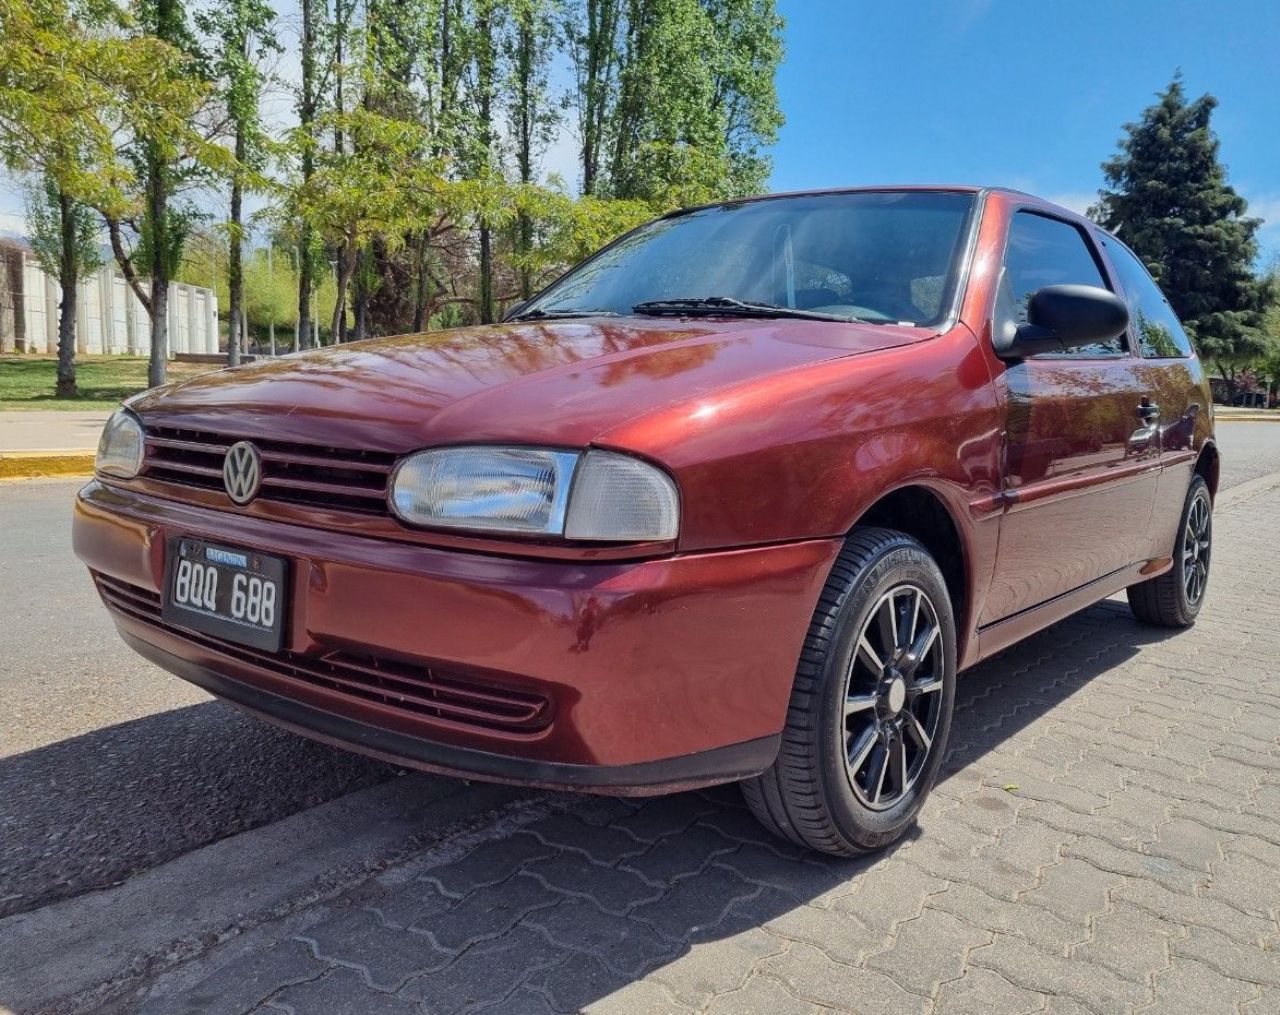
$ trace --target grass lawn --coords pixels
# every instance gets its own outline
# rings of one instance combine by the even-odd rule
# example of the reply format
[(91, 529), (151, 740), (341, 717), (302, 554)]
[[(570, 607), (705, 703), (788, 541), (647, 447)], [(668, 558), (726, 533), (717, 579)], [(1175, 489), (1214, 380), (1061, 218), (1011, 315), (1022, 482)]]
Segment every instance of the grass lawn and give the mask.
[[(123, 399), (147, 387), (147, 359), (142, 357), (116, 356), (85, 356), (77, 358), (77, 382), (79, 394), (77, 398), (56, 398), (54, 394), (57, 362), (54, 356), (11, 354), (0, 356), (0, 410), (29, 409), (113, 409)], [(168, 365), (168, 380), (175, 381), (209, 371), (210, 364), (179, 363), (171, 361)]]

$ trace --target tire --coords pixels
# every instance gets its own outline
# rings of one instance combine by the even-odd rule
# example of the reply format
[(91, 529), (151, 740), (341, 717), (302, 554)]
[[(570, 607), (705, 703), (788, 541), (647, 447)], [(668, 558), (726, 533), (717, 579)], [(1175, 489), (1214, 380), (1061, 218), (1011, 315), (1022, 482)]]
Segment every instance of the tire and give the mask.
[[(920, 543), (905, 534), (881, 528), (854, 529), (833, 566), (811, 622), (801, 654), (777, 759), (766, 772), (741, 784), (744, 798), (757, 819), (774, 833), (801, 846), (838, 856), (853, 856), (883, 848), (901, 837), (913, 822), (935, 780), (946, 750), (955, 691), (956, 633), (951, 601), (938, 565)], [(903, 651), (914, 634), (916, 651)]]
[(1127, 595), (1131, 611), (1140, 622), (1155, 626), (1183, 628), (1193, 624), (1203, 604), (1207, 587), (1212, 546), (1212, 502), (1207, 483), (1197, 474), (1192, 479), (1181, 516), (1173, 554), (1173, 566), (1164, 574), (1129, 587)]

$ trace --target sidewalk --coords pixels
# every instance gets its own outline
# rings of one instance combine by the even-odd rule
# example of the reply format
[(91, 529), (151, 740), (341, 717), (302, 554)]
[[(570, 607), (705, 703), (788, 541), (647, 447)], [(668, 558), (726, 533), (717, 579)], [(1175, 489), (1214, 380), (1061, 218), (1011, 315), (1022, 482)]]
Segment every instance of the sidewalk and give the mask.
[(92, 471), (94, 454), (101, 431), (110, 413), (102, 411), (46, 410), (0, 411), (0, 479), (45, 476), (86, 475)]
[[(912, 838), (884, 854), (853, 862), (807, 854), (768, 836), (750, 819), (732, 787), (636, 802), (550, 795), (504, 812), (468, 835), (411, 852), (383, 873), (211, 931), (151, 955), (123, 955), (133, 969), (97, 995), (82, 995), (80, 1009), (149, 1012), (423, 1013), (489, 1010), (499, 1012), (787, 1013), (820, 1011), (1096, 1015), (1149, 1010), (1162, 1014), (1280, 1013), (1280, 673), (1275, 662), (1280, 566), (1280, 475), (1272, 474), (1221, 495), (1210, 600), (1194, 629), (1176, 633), (1138, 626), (1120, 601), (1102, 603), (1008, 651), (961, 678), (949, 762)], [(54, 984), (95, 948), (127, 886), (0, 923), (0, 1008), (31, 1011), (34, 983)], [(216, 887), (192, 882), (181, 890), (193, 913)], [(249, 832), (238, 852), (256, 855)]]
[(1280, 409), (1263, 409), (1215, 405), (1214, 410), (1216, 422), (1280, 422)]
[(110, 413), (105, 411), (39, 410), (0, 411), (0, 452), (43, 450), (92, 450), (96, 448), (101, 431)]

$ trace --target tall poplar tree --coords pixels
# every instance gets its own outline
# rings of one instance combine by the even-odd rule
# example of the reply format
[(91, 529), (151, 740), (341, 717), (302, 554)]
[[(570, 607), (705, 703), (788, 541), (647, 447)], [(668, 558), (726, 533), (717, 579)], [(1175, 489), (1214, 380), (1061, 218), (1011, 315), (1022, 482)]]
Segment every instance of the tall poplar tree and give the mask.
[[(301, 79), (297, 107), (300, 133), (303, 139), (300, 157), (302, 187), (309, 185), (314, 172), (314, 126), (319, 107), (317, 72), (318, 26), (317, 0), (301, 0), (301, 15), (302, 19), (300, 45)], [(314, 235), (310, 222), (304, 217), (300, 224), (298, 246), (298, 313), (293, 345), (294, 350), (310, 348), (312, 327), (312, 294), (314, 287)]]
[[(508, 74), (507, 78), (509, 126), (515, 154), (517, 178), (521, 185), (530, 187), (536, 180), (537, 162), (551, 141), (552, 133), (559, 120), (549, 85), (549, 69), (553, 52), (554, 25), (552, 15), (552, 0), (517, 0), (512, 5), (509, 28), (505, 46)], [(534, 243), (534, 221), (528, 210), (522, 208), (517, 215), (515, 243), (521, 299), (532, 297), (533, 277), (528, 263)]]
[(240, 349), (245, 317), (243, 250), (243, 202), (247, 174), (263, 167), (265, 138), (259, 113), (265, 77), (257, 61), (270, 52), (281, 51), (271, 31), (275, 18), (273, 10), (264, 0), (216, 0), (215, 5), (197, 14), (196, 23), (211, 38), (213, 71), (217, 78), (226, 114), (231, 124), (233, 149), (236, 161), (231, 173), (229, 235), (230, 251), (228, 272), (229, 290), (229, 315), (228, 364), (234, 366), (240, 363)]
[(608, 128), (617, 99), (620, 32), (623, 21), (625, 0), (574, 0), (565, 11), (565, 35), (575, 76), (572, 100), (577, 112), (582, 192), (589, 197), (600, 195), (603, 190), (602, 181)]
[(1270, 298), (1270, 285), (1255, 274), (1259, 220), (1246, 216), (1247, 202), (1228, 184), (1210, 119), (1218, 101), (1209, 93), (1189, 102), (1179, 74), (1136, 122), (1126, 124), (1117, 154), (1102, 165), (1107, 183), (1091, 212), (1095, 220), (1121, 237), (1147, 265), (1200, 350), (1229, 378), (1238, 366), (1264, 351), (1263, 315)]

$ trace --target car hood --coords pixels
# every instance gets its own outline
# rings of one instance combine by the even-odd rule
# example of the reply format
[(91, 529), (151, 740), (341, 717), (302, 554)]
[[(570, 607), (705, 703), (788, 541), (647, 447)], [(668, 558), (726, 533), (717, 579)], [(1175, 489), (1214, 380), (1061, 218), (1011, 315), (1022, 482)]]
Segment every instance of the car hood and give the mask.
[(788, 319), (745, 320), (645, 318), (597, 319), (507, 324), (352, 343), (224, 370), (136, 396), (127, 405), (149, 423), (233, 435), (401, 453), (433, 444), (502, 441), (581, 447), (607, 437), (608, 432), (642, 416), (701, 399), (772, 373), (923, 340), (934, 332), (910, 327)]

